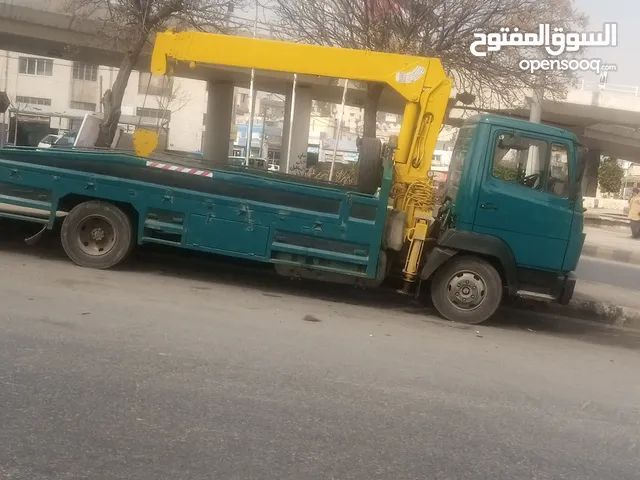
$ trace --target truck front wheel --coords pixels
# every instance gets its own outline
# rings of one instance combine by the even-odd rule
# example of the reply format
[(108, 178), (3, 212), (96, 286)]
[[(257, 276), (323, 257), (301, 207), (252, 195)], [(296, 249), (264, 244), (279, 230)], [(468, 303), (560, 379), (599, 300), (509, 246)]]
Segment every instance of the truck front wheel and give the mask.
[(88, 201), (78, 205), (71, 210), (64, 220), (61, 231), (61, 243), (68, 257), (79, 266), (98, 269), (105, 269), (115, 266), (127, 257), (134, 245), (132, 223), (128, 215), (119, 208), (109, 203), (100, 201)]
[(455, 257), (441, 267), (434, 275), (431, 286), (431, 294), (434, 305), (440, 314), (448, 320), (469, 324), (478, 324), (484, 322), (492, 316), (500, 305), (503, 290), (502, 281), (500, 275), (490, 263), (480, 258), (468, 256), (462, 256), (458, 258)]

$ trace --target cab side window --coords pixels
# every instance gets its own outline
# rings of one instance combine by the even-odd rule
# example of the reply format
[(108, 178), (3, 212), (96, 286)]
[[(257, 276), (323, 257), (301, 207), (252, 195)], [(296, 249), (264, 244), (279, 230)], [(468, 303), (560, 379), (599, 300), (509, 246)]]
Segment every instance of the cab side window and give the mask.
[(494, 177), (504, 181), (521, 185), (528, 188), (543, 190), (545, 186), (545, 180), (549, 147), (547, 143), (541, 140), (508, 134), (500, 134), (498, 139), (494, 153), (492, 173)]
[(549, 174), (547, 182), (546, 191), (550, 194), (563, 198), (569, 197), (569, 185), (570, 181), (569, 174), (569, 153), (566, 145), (553, 143), (551, 147)]

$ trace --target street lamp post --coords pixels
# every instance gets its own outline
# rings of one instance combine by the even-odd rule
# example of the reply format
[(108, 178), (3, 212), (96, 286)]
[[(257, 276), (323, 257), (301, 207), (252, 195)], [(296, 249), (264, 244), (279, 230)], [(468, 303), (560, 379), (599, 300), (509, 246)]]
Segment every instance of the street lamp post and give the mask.
[[(251, 149), (254, 118), (254, 114), (256, 98), (255, 85), (255, 69), (251, 68), (249, 103), (249, 118), (247, 134), (247, 146), (245, 154), (246, 163), (248, 166)], [(253, 29), (253, 38), (257, 38), (257, 30), (259, 7), (259, 2), (256, 0), (255, 5), (255, 15)]]

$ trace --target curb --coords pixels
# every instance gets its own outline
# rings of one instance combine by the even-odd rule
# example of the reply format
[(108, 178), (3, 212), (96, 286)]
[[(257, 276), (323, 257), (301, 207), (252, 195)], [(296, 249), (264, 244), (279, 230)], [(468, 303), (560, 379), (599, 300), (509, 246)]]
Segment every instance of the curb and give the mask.
[(640, 309), (617, 306), (611, 303), (582, 298), (573, 299), (567, 306), (550, 303), (545, 303), (527, 300), (516, 300), (512, 306), (518, 309), (525, 310), (538, 314), (580, 321), (604, 327), (610, 327), (632, 333), (640, 333)]
[(605, 260), (610, 260), (629, 264), (640, 265), (640, 249), (636, 251), (620, 249), (616, 249), (608, 247), (585, 243), (582, 250), (582, 256), (594, 257)]
[(628, 219), (624, 218), (600, 217), (585, 216), (583, 219), (583, 224), (586, 226), (592, 226), (596, 227), (607, 226), (613, 226), (628, 227), (630, 223)]

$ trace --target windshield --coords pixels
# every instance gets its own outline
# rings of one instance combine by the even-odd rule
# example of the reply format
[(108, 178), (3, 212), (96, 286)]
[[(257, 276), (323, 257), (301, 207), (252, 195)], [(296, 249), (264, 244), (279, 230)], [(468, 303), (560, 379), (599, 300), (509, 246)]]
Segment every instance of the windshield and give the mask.
[(465, 161), (468, 154), (475, 127), (475, 125), (463, 126), (459, 131), (450, 162), (445, 191), (445, 198), (449, 197), (451, 201), (455, 201)]

